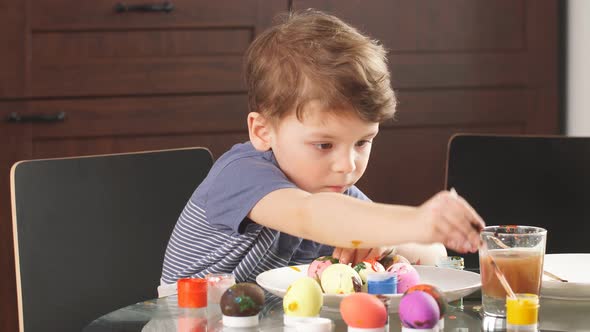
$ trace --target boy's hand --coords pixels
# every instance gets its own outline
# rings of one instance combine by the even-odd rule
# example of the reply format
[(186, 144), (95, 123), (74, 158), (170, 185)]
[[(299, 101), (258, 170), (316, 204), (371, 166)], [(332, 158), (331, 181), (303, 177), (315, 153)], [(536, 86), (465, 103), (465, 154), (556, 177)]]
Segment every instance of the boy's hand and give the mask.
[(461, 253), (470, 252), (476, 252), (479, 247), (480, 241), (480, 232), (485, 225), (484, 221), (464, 199), (455, 193), (443, 191), (437, 194), (423, 204), (418, 209), (418, 218), (420, 231), (424, 230), (426, 237), (424, 242), (441, 242), (448, 248)]
[(340, 260), (340, 263), (345, 264), (352, 263), (353, 266), (367, 259), (375, 259), (379, 260), (381, 258), (385, 255), (391, 252), (392, 248), (390, 247), (379, 247), (375, 248), (365, 248), (361, 249), (343, 248), (335, 248), (333, 252), (332, 256)]

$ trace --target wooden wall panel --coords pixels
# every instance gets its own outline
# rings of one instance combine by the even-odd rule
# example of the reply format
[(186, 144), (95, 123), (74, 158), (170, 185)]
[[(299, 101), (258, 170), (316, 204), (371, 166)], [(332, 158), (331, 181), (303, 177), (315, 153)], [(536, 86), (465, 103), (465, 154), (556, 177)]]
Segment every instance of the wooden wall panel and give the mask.
[(242, 94), (209, 96), (156, 96), (147, 98), (131, 97), (91, 99), (64, 99), (33, 101), (29, 102), (29, 113), (46, 115), (66, 112), (65, 121), (48, 124), (39, 124), (33, 127), (33, 134), (35, 138), (90, 137), (119, 136), (130, 135), (161, 135), (182, 134), (200, 132), (214, 132), (218, 133), (247, 130), (246, 118), (248, 113), (246, 95)]
[(425, 127), (413, 128), (398, 128), (381, 130), (378, 137), (373, 145), (371, 160), (365, 174), (357, 185), (370, 197), (376, 201), (389, 203), (419, 205), (436, 193), (444, 188), (445, 166), (447, 143), (450, 137), (457, 132), (467, 132), (504, 134), (524, 133), (524, 124), (519, 122), (501, 124), (473, 125), (468, 130), (460, 126)]
[[(195, 48), (200, 46), (202, 50), (198, 53), (188, 47), (178, 48), (162, 46), (154, 50), (153, 44), (155, 40), (150, 42), (147, 34), (134, 33), (139, 39), (129, 49), (130, 53), (117, 56), (104, 56), (103, 53), (94, 54), (90, 51), (83, 51), (79, 54), (64, 54), (58, 50), (57, 54), (48, 54), (44, 44), (54, 42), (53, 38), (39, 40), (39, 36), (33, 36), (33, 50), (38, 52), (32, 54), (31, 74), (33, 79), (31, 85), (32, 94), (37, 97), (54, 96), (100, 96), (201, 93), (212, 93), (228, 91), (236, 92), (245, 90), (242, 75), (242, 54), (252, 38), (252, 30), (236, 30), (222, 34), (218, 31), (206, 36), (206, 40), (197, 44), (194, 39), (198, 39), (184, 31), (181, 36), (165, 33), (159, 34), (164, 44), (194, 43)], [(217, 39), (223, 34), (233, 45), (242, 46), (239, 50), (208, 49), (207, 39)], [(123, 51), (113, 39), (125, 40), (127, 36), (106, 36), (102, 35), (97, 39), (105, 41), (100, 46), (107, 52), (115, 53)], [(78, 38), (71, 38), (67, 35), (61, 35), (60, 44), (66, 46), (66, 51), (76, 44)], [(85, 41), (91, 41), (93, 37), (89, 36)], [(161, 54), (148, 54), (152, 52)]]
[[(119, 1), (100, 1), (82, 2), (70, 0), (48, 1), (35, 1), (31, 9), (31, 94), (35, 97), (110, 96), (132, 95), (245, 92), (242, 75), (242, 55), (256, 33), (270, 25), (275, 14), (287, 10), (287, 1), (277, 1), (269, 3), (258, 0), (241, 1), (238, 5), (234, 2), (226, 0), (211, 2), (183, 0), (173, 2), (174, 10), (168, 13), (158, 12), (131, 12), (117, 13), (114, 8)], [(130, 5), (141, 3), (137, 1), (124, 2)]]
[(15, 268), (13, 256), (14, 251), (12, 231), (10, 197), (10, 182), (9, 177), (11, 165), (20, 160), (31, 158), (32, 154), (31, 137), (31, 125), (13, 123), (5, 121), (11, 112), (27, 110), (24, 102), (16, 101), (0, 102), (0, 222), (0, 319), (0, 331), (14, 331), (18, 330), (17, 311), (16, 281), (14, 272)]
[(410, 127), (463, 126), (510, 123), (519, 122), (524, 123), (530, 120), (527, 115), (534, 110), (536, 96), (530, 89), (522, 88), (507, 88), (500, 89), (472, 89), (442, 90), (401, 90), (396, 94), (399, 100), (398, 111), (393, 122), (384, 124), (387, 127), (393, 126), (397, 128)]
[(90, 58), (167, 57), (186, 57), (238, 55), (242, 54), (249, 44), (252, 38), (252, 27), (247, 28), (233, 29), (227, 28), (156, 30), (96, 31), (34, 33), (32, 43), (32, 53), (42, 61), (49, 63), (56, 63), (60, 60), (70, 63), (83, 64), (86, 59)]
[(35, 158), (49, 158), (63, 156), (64, 154), (73, 155), (85, 155), (152, 150), (173, 148), (190, 147), (207, 147), (212, 153), (215, 159), (219, 157), (236, 143), (243, 142), (248, 140), (248, 136), (246, 132), (241, 131), (236, 133), (226, 132), (221, 134), (211, 133), (207, 133), (161, 136), (136, 135), (126, 136), (117, 136), (94, 138), (38, 138), (33, 141), (32, 147)]
[(382, 42), (394, 53), (408, 52), (412, 53), (423, 52), (429, 53), (440, 52), (484, 52), (488, 50), (514, 51), (524, 48), (526, 44), (525, 29), (526, 0), (499, 0), (495, 1), (469, 0), (430, 1), (422, 0), (351, 0), (347, 1), (331, 0), (294, 0), (294, 9), (314, 8), (334, 13), (363, 32)]
[(168, 13), (159, 12), (155, 13), (144, 13), (134, 12), (116, 13), (115, 6), (119, 3), (130, 5), (145, 4), (145, 1), (137, 0), (126, 1), (110, 0), (79, 1), (75, 0), (36, 0), (31, 9), (31, 28), (36, 31), (87, 30), (98, 30), (105, 29), (110, 30), (170, 28), (250, 27), (254, 22), (258, 29), (263, 29), (271, 24), (273, 16), (278, 12), (288, 10), (287, 1), (279, 1), (243, 0), (238, 3), (232, 0), (201, 1), (187, 0), (173, 0), (174, 10)]
[(2, 50), (0, 56), (0, 98), (10, 98), (21, 97), (26, 94), (26, 69), (25, 47), (27, 40), (25, 36), (26, 25), (25, 21), (26, 1), (7, 1), (0, 1), (0, 43)]

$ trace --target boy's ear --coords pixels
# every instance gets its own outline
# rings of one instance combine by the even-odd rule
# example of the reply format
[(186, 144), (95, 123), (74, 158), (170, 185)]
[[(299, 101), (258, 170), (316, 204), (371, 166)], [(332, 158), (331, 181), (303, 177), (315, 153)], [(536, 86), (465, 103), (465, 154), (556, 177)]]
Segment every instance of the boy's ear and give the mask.
[(257, 112), (249, 112), (247, 122), (248, 124), (249, 138), (252, 144), (256, 150), (261, 151), (266, 151), (271, 149), (271, 136), (272, 132), (271, 123), (261, 114)]

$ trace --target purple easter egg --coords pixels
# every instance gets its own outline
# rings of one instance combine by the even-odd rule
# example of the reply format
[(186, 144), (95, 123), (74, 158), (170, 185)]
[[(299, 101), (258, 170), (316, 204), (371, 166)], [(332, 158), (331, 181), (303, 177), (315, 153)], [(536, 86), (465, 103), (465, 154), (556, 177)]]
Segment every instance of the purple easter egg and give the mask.
[(399, 306), (399, 316), (401, 321), (404, 326), (409, 328), (428, 329), (433, 328), (438, 323), (440, 316), (439, 306), (434, 298), (426, 292), (420, 291), (415, 291), (406, 294), (402, 297)]

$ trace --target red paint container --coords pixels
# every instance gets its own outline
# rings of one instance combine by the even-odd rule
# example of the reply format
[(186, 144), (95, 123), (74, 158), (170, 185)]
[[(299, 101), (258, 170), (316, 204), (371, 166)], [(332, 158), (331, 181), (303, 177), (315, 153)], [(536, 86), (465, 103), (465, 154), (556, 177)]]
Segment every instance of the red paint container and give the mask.
[(178, 297), (178, 306), (188, 308), (199, 308), (207, 306), (207, 286), (208, 284), (206, 279), (194, 278), (186, 278), (182, 279), (179, 279), (177, 283)]

